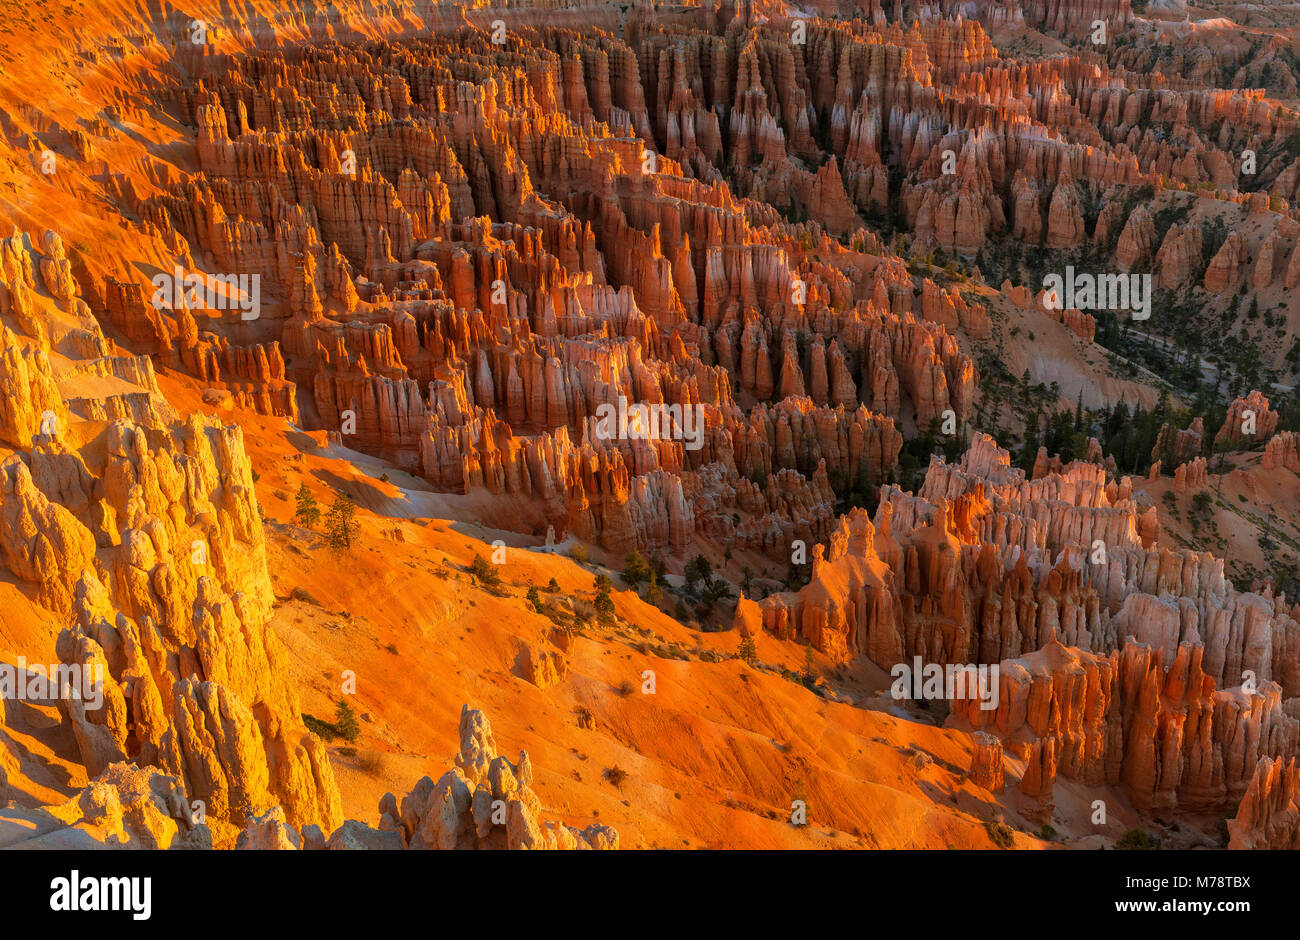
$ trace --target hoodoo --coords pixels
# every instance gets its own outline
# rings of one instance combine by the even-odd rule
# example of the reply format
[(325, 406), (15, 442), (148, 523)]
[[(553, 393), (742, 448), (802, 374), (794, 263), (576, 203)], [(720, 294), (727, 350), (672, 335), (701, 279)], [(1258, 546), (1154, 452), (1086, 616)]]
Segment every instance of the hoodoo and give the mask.
[[(1296, 765), (1300, 752), (1300, 374), (1300, 18), (1282, 4), (1013, 0), (721, 0), (476, 2), (259, 0), (162, 4), (13, 4), (0, 13), (0, 842), (11, 849), (400, 850), (706, 848), (1292, 848), (1300, 844)], [(86, 864), (65, 867), (66, 907), (104, 894)]]

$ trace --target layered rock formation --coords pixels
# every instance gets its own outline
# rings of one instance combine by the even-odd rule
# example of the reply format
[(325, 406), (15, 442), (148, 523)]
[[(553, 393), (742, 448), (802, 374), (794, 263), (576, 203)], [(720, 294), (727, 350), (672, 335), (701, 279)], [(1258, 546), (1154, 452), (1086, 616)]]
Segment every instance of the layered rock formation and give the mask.
[[(436, 37), (417, 51), (433, 68), (418, 86), (394, 71), (384, 102), (350, 101), (349, 133), (309, 126), (315, 112), (300, 109), (301, 126), (285, 127), (253, 81), (195, 79), (176, 93), (182, 108), (198, 128), (199, 173), (172, 192), (143, 201), (139, 209), (174, 242), (202, 250), (219, 266), (277, 283), (284, 300), (258, 318), (261, 333), (275, 321), (279, 342), (235, 345), (228, 315), (186, 305), (146, 311), (143, 291), (116, 282), (106, 285), (114, 324), (206, 380), (235, 389), (241, 403), (337, 431), (341, 442), (418, 471), (443, 489), (528, 495), (545, 507), (538, 522), (614, 548), (680, 549), (698, 526), (726, 528), (721, 508), (747, 508), (726, 492), (786, 469), (810, 480), (823, 459), (833, 490), (888, 476), (901, 442), (895, 423), (969, 416), (977, 374), (950, 331), (988, 335), (987, 314), (931, 281), (914, 301), (906, 272), (859, 222), (846, 184), (879, 155), (835, 158), (812, 174), (792, 163), (772, 109), (796, 128), (806, 90), (770, 103), (766, 33), (735, 18), (719, 53), (732, 102), (733, 163), (747, 164), (745, 142), (771, 159), (756, 176), (746, 169), (747, 200), (703, 167), (721, 156), (712, 102), (724, 85), (701, 93), (655, 57), (613, 82), (614, 62), (630, 62), (635, 48), (560, 30), (520, 27), (511, 36), (530, 83), (508, 82), (499, 50), (478, 30)], [(623, 400), (678, 409), (703, 409), (701, 440), (684, 441), (679, 429), (649, 443), (600, 433), (599, 414)], [(248, 65), (284, 71), (286, 95), (297, 96), (320, 80), (345, 82), (346, 68), (315, 50), (300, 62), (269, 51)], [(779, 204), (786, 192), (817, 224), (790, 225), (757, 198)], [(666, 529), (641, 520), (663, 497), (676, 509)], [(784, 44), (780, 66), (792, 78), (803, 71)], [(816, 146), (806, 129), (788, 143), (809, 153)], [(741, 525), (769, 527), (772, 505)], [(376, 54), (365, 65), (374, 76), (392, 69)], [(664, 149), (627, 143), (633, 129)], [(993, 52), (976, 27), (963, 40)]]
[[(540, 822), (530, 762), (498, 756), (485, 717), (466, 708), (456, 770), (384, 798), (379, 828), (343, 820), (340, 799), (322, 743), (303, 726), (285, 650), (268, 624), (273, 603), (259, 500), (239, 424), (200, 414), (177, 415), (161, 389), (179, 387), (205, 405), (329, 434), (331, 455), (360, 451), (419, 476), (452, 507), (494, 507), (521, 531), (673, 556), (674, 566), (699, 551), (784, 567), (796, 543), (811, 547), (811, 580), (761, 600), (740, 599), (735, 622), (746, 633), (806, 641), (836, 664), (864, 657), (884, 669), (920, 656), (927, 664), (1000, 664), (1000, 705), (953, 702), (949, 728), (973, 733), (971, 780), (995, 794), (1010, 785), (1046, 820), (1059, 776), (1088, 786), (1125, 786), (1142, 812), (1219, 812), (1241, 799), (1234, 844), (1293, 843), (1300, 625), (1287, 597), (1232, 586), (1220, 558), (1176, 547), (1109, 457), (1090, 441), (1087, 460), (1063, 464), (1044, 450), (1028, 475), (983, 433), (957, 463), (933, 458), (918, 493), (891, 484), (906, 441), (938, 426), (945, 443), (988, 414), (977, 361), (1004, 370), (1008, 316), (1035, 308), (1044, 348), (1010, 349), (1043, 384), (1061, 365), (1091, 393), (1094, 340), (1116, 342), (1112, 312), (1070, 307), (1043, 319), (1032, 283), (1041, 260), (1093, 262), (1153, 278), (1161, 310), (1264, 308), (1270, 329), (1282, 296), (1300, 282), (1296, 88), (1275, 43), (1215, 51), (1203, 23), (1179, 32), (1135, 22), (1129, 0), (934, 1), (796, 10), (770, 2), (650, 7), (544, 2), (521, 9), (341, 0), (327, 10), (131, 9), (127, 26), (47, 40), (74, 43), (85, 103), (2, 108), (7, 165), (15, 167), (0, 211), (0, 558), (22, 599), (48, 619), (49, 644), (65, 664), (103, 668), (105, 707), (59, 702), (61, 732), (94, 782), (42, 823), (52, 845), (86, 840), (243, 848), (608, 848), (617, 834)], [(1230, 404), (1218, 450), (1265, 442), (1262, 471), (1300, 472), (1300, 448), (1257, 391)], [(1152, 455), (1191, 493), (1208, 485), (1204, 426), (1163, 428)], [(526, 643), (521, 663), (531, 692), (564, 682), (569, 661)], [(213, 17), (213, 48), (180, 43), (190, 14)], [(1052, 54), (1025, 53), (1012, 36), (1029, 27), (1052, 35)], [(25, 57), (43, 36), (15, 37), (8, 55)], [(1269, 343), (1270, 368), (1284, 368), (1284, 344)]]
[(584, 849), (611, 850), (620, 847), (617, 830), (597, 823), (580, 830), (551, 820), (539, 820), (540, 801), (531, 788), (534, 770), (525, 751), (514, 764), (498, 753), (489, 721), (481, 711), (463, 705), (459, 724), (460, 746), (454, 767), (437, 780), (424, 776), (400, 802), (389, 792), (380, 802), (381, 821), (377, 829), (350, 819), (325, 840), (317, 827), (297, 832), (278, 807), (262, 816), (251, 815), (239, 839), (241, 849), (411, 849), (438, 850), (495, 849), (528, 850)]
[(1217, 449), (1236, 449), (1268, 441), (1277, 428), (1279, 417), (1276, 411), (1272, 410), (1268, 399), (1257, 390), (1252, 390), (1246, 397), (1235, 399), (1230, 405), (1223, 424), (1215, 438), (1214, 444)]
[[(27, 382), (28, 396), (14, 394), (8, 416), (15, 451), (0, 464), (0, 554), (9, 573), (64, 627), (55, 644), (62, 663), (103, 671), (103, 706), (93, 710), (74, 696), (59, 705), (90, 777), (130, 760), (172, 776), (178, 791), (201, 808), (218, 845), (230, 841), (246, 813), (281, 805), (294, 825), (318, 824), (333, 829), (341, 820), (338, 792), (321, 742), (302, 726), (296, 694), (283, 682), (288, 668), (283, 646), (267, 626), (273, 603), (261, 519), (241, 429), (196, 414), (177, 422), (166, 405), (145, 407), (152, 424), (94, 414), (73, 425), (45, 350), (67, 339), (52, 328), (22, 341), (7, 331), (1, 334), (11, 375)], [(63, 382), (110, 382), (151, 404), (158, 391), (149, 361), (98, 355), (66, 369)], [(42, 266), (53, 301), (67, 298), (57, 238), (45, 238), (56, 263)], [(7, 248), (14, 269), (26, 268), (31, 259), (21, 244)], [(101, 341), (90, 352), (110, 351)]]
[(73, 798), (62, 804), (23, 814), (27, 837), (5, 842), (3, 847), (27, 850), (83, 850), (105, 847), (156, 850), (212, 849), (212, 834), (192, 806), (180, 781), (153, 768), (141, 768), (125, 763), (114, 763)]
[[(915, 658), (940, 665), (999, 664), (999, 693), (990, 711), (973, 695), (952, 700), (951, 727), (995, 735), (1007, 752), (1026, 763), (1018, 788), (1049, 817), (1053, 782), (1060, 775), (1094, 786), (1126, 784), (1136, 805), (1146, 811), (1218, 809), (1242, 798), (1262, 757), (1290, 759), (1300, 746), (1300, 729), (1291, 700), (1300, 692), (1300, 624), (1285, 598), (1237, 591), (1224, 576), (1224, 562), (1207, 554), (1161, 547), (1153, 511), (1139, 512), (1129, 478), (1111, 479), (1097, 464), (1076, 462), (1028, 479), (990, 439), (979, 435), (958, 465), (934, 458), (919, 496), (886, 487), (874, 522), (858, 510), (842, 519), (825, 547), (815, 548), (811, 581), (804, 589), (739, 605), (737, 624), (760, 625), (776, 636), (803, 639), (835, 660), (864, 656), (886, 670)], [(999, 755), (981, 738), (973, 772), (992, 789), (999, 784)], [(1178, 469), (1184, 488), (1204, 484), (1204, 459)]]
[(1235, 818), (1227, 820), (1230, 849), (1293, 849), (1300, 846), (1300, 792), (1294, 757), (1284, 760), (1265, 757), (1259, 761), (1249, 787), (1241, 802)]
[[(1233, 230), (1205, 261), (1199, 220), (1156, 227), (1157, 212), (1132, 196), (1166, 178), (1213, 179), (1232, 197), (1218, 165), (1273, 125), (1255, 94), (1162, 86), (1128, 63), (1097, 64), (1082, 53), (1024, 62), (1001, 58), (985, 30), (1028, 24), (1079, 43), (1099, 18), (1118, 31), (1132, 20), (1126, 3), (1046, 4), (1011, 12), (996, 4), (933, 4), (919, 20), (894, 21), (882, 6), (868, 20), (800, 19), (807, 41), (790, 42), (791, 21), (773, 12), (728, 3), (679, 11), (671, 28), (633, 9), (616, 32), (598, 35), (563, 26), (573, 18), (510, 13), (507, 43), (495, 43), (476, 15), (455, 27), (425, 11), (432, 33), (378, 47), (244, 49), (234, 69), (199, 59), (157, 95), (196, 129), (195, 172), (127, 199), (185, 277), (259, 277), (261, 305), (251, 320), (219, 291), (183, 300), (124, 275), (84, 276), (57, 236), (42, 238), (43, 259), (5, 273), (16, 299), (40, 276), (61, 304), (93, 298), (93, 313), (141, 350), (231, 393), (235, 404), (339, 433), (339, 443), (384, 457), (455, 493), (479, 488), (530, 496), (546, 506), (520, 525), (577, 532), (608, 547), (677, 550), (696, 526), (726, 528), (713, 494), (678, 509), (668, 529), (640, 522), (632, 490), (669, 494), (705, 489), (693, 476), (717, 463), (729, 489), (777, 469), (735, 439), (757, 408), (809, 397), (816, 407), (866, 409), (904, 433), (948, 414), (969, 418), (978, 377), (967, 346), (992, 334), (987, 308), (950, 283), (913, 275), (863, 222), (892, 213), (911, 227), (914, 243), (973, 259), (1000, 236), (1064, 251), (1100, 244), (1123, 270), (1153, 270), (1163, 287), (1225, 290), (1253, 257), (1252, 284), (1266, 290), (1300, 229), (1281, 220), (1264, 237)], [(599, 440), (591, 427), (598, 410), (619, 400), (706, 409), (703, 446)], [(1062, 310), (1059, 319), (1085, 343), (1094, 340), (1097, 318), (1085, 310)], [(836, 496), (856, 478), (858, 459), (825, 457)], [(825, 429), (791, 425), (795, 454), (825, 448)], [(871, 447), (877, 486), (890, 467), (888, 433)], [(384, 91), (371, 96), (351, 91), (357, 69)], [(780, 464), (810, 480), (817, 459)], [(262, 88), (261, 75), (277, 74), (276, 93)], [(903, 174), (897, 194), (890, 188), (890, 167)], [(418, 82), (398, 61), (420, 65)]]

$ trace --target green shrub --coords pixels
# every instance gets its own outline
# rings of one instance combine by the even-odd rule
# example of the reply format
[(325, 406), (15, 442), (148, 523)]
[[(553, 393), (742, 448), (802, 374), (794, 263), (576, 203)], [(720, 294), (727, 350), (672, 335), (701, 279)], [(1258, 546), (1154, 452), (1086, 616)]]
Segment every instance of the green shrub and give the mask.
[(1009, 849), (1013, 847), (1014, 841), (1012, 830), (1003, 822), (986, 822), (985, 827), (987, 834), (994, 845), (1001, 849)]
[(621, 575), (624, 582), (634, 589), (641, 583), (650, 579), (651, 575), (651, 570), (643, 556), (638, 551), (634, 550), (627, 553), (625, 557), (625, 565)]
[(354, 710), (345, 700), (340, 699), (337, 705), (335, 727), (339, 736), (350, 742), (354, 742), (360, 737), (360, 730)]
[(303, 712), (301, 717), (306, 728), (326, 742), (331, 742), (340, 736), (337, 727), (332, 723), (319, 719), (312, 715)]
[(1115, 848), (1121, 850), (1158, 850), (1160, 846), (1160, 840), (1153, 837), (1144, 830), (1138, 828), (1134, 828), (1125, 833), (1115, 844)]
[(501, 580), (495, 566), (476, 554), (470, 566), (470, 571), (481, 584), (494, 587), (499, 585)]

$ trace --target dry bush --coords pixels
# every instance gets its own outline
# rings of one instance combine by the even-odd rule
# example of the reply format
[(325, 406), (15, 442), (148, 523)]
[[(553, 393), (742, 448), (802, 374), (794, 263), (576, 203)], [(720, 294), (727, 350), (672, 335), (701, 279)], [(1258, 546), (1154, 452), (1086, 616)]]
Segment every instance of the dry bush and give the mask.
[(382, 776), (387, 767), (387, 755), (381, 752), (370, 750), (361, 750), (359, 754), (357, 766), (359, 770), (369, 775), (378, 777)]

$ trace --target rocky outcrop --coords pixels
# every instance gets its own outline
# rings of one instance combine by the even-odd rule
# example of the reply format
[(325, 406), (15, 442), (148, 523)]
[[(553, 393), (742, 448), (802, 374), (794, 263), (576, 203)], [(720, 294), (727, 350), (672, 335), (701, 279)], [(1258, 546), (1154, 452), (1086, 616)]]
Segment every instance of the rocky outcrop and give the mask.
[[(1057, 629), (1068, 629), (1072, 641), (1099, 648), (1116, 641), (1106, 623), (1119, 609), (1120, 586), (1135, 575), (1156, 537), (1153, 512), (1139, 514), (1127, 481), (1107, 482), (1104, 468), (1083, 461), (1033, 481), (1010, 467), (1009, 456), (979, 434), (959, 465), (933, 461), (919, 497), (885, 486), (874, 522), (858, 511), (841, 518), (825, 549), (814, 550), (812, 581), (796, 595), (774, 595), (760, 602), (765, 628), (778, 635), (803, 637), (835, 659), (864, 655), (886, 668), (908, 656), (921, 655), (938, 662), (988, 662), (1038, 647)], [(1088, 587), (1098, 579), (1084, 561), (1098, 539), (1126, 562), (1106, 562), (1112, 586)], [(1047, 605), (1037, 601), (1048, 583), (1054, 599)]]
[(35, 343), (24, 344), (16, 335), (0, 325), (0, 440), (19, 448), (29, 448), (37, 435), (58, 436), (67, 423), (67, 410), (54, 379), (47, 351)]
[(1176, 468), (1174, 478), (1175, 491), (1179, 493), (1194, 492), (1208, 487), (1208, 469), (1206, 459), (1202, 457), (1198, 457)]
[[(1190, 283), (1194, 273), (1200, 269), (1202, 254), (1202, 232), (1200, 226), (1194, 223), (1172, 225), (1167, 232), (1155, 259), (1159, 286), (1172, 290), (1181, 288)], [(1226, 278), (1228, 272), (1224, 268), (1230, 260), (1226, 255), (1215, 278)]]
[(1294, 757), (1285, 759), (1264, 757), (1256, 765), (1253, 777), (1234, 818), (1227, 820), (1230, 849), (1292, 849), (1300, 847), (1300, 783)]
[(380, 828), (390, 827), (399, 832), (408, 848), (421, 849), (492, 848), (523, 849), (618, 848), (617, 834), (606, 826), (594, 825), (582, 831), (554, 823), (543, 824), (537, 819), (541, 804), (532, 790), (532, 766), (525, 751), (515, 764), (498, 755), (489, 722), (480, 711), (463, 706), (460, 723), (461, 748), (454, 767), (436, 782), (426, 777), (401, 802), (399, 816), (392, 813), (396, 801), (387, 795), (380, 808), (389, 807)]
[(349, 819), (324, 842), (293, 830), (277, 807), (261, 817), (251, 817), (239, 838), (241, 848), (284, 849), (313, 848), (344, 849), (420, 849), (431, 850), (476, 849), (618, 849), (618, 831), (597, 823), (581, 830), (539, 817), (542, 803), (532, 789), (533, 769), (526, 751), (513, 763), (498, 754), (489, 721), (482, 712), (464, 705), (459, 722), (460, 746), (454, 767), (436, 781), (424, 776), (400, 802), (389, 792), (379, 804), (381, 819), (377, 829)]
[[(796, 541), (811, 549), (808, 584), (735, 607), (743, 631), (806, 641), (833, 661), (1005, 664), (1003, 704), (995, 715), (956, 709), (952, 726), (976, 730), (971, 778), (995, 793), (1010, 781), (1035, 815), (1051, 813), (1057, 777), (1128, 785), (1139, 808), (1219, 811), (1255, 787), (1241, 829), (1268, 843), (1287, 826), (1271, 802), (1290, 787), (1254, 770), (1295, 751), (1289, 701), (1300, 693), (1300, 627), (1283, 597), (1236, 590), (1216, 557), (1175, 547), (1097, 446), (1072, 463), (1043, 452), (1028, 476), (983, 434), (957, 463), (934, 458), (916, 494), (889, 484), (907, 437), (984, 417), (977, 364), (1010, 306), (1035, 306), (1028, 288), (984, 285), (1038, 266), (1041, 251), (1097, 253), (1171, 291), (1246, 295), (1300, 284), (1295, 215), (1300, 168), (1274, 146), (1294, 135), (1294, 82), (1273, 44), (1208, 43), (1223, 26), (1134, 19), (1128, 0), (869, 3), (851, 19), (822, 2), (795, 43), (788, 12), (766, 2), (652, 12), (638, 4), (479, 10), (396, 2), (381, 29), (348, 1), (321, 17), (227, 9), (213, 50), (179, 47), (175, 11), (138, 9), (122, 28), (56, 32), (85, 73), (84, 102), (54, 120), (36, 105), (3, 115), (13, 209), (31, 229), (0, 241), (0, 499), (0, 556), (16, 591), (57, 629), (60, 659), (105, 669), (105, 708), (60, 701), (61, 738), (99, 784), (78, 818), (130, 842), (188, 842), (170, 796), (202, 804), (213, 842), (250, 848), (601, 847), (617, 843), (611, 830), (541, 824), (528, 761), (499, 758), (482, 715), (464, 713), (459, 767), (381, 805), (381, 828), (345, 822), (324, 747), (306, 729), (270, 619), (272, 596), (259, 506), (239, 424), (174, 412), (160, 389), (272, 428), (287, 422), (421, 476), (445, 505), (488, 507), (523, 531), (576, 538), (608, 549), (786, 562)], [(1233, 403), (1216, 447), (1265, 445), (1264, 469), (1300, 466), (1269, 402), (1256, 392)], [(1204, 428), (1163, 428), (1154, 455), (1182, 493), (1206, 486)], [(1049, 333), (1089, 363), (1101, 315), (1064, 308)], [(514, 670), (542, 690), (561, 681), (568, 660), (546, 647), (525, 646)], [(141, 132), (163, 113), (183, 123), (163, 160)], [(1048, 57), (1019, 52), (1026, 28), (1068, 41)], [(642, 405), (657, 408), (657, 436), (608, 417)], [(109, 789), (143, 814), (130, 826), (111, 811)], [(63, 168), (35, 174), (49, 137)], [(46, 229), (74, 202), (77, 233)], [(510, 26), (506, 49), (485, 29), (499, 13)], [(1237, 168), (1247, 150), (1263, 159), (1249, 184)], [(1088, 42), (1098, 20), (1121, 42)], [(166, 82), (140, 79), (166, 60)]]
[(1235, 399), (1229, 407), (1224, 422), (1214, 440), (1215, 449), (1239, 449), (1267, 441), (1276, 430), (1279, 418), (1278, 413), (1271, 408), (1268, 399), (1257, 390), (1252, 390), (1246, 397)]
[[(894, 428), (906, 408), (922, 427), (950, 412), (969, 417), (978, 376), (952, 333), (988, 337), (992, 325), (983, 307), (932, 283), (915, 296), (906, 270), (861, 223), (859, 211), (888, 199), (888, 177), (849, 63), (871, 48), (846, 33), (818, 32), (816, 41), (844, 44), (843, 94), (858, 131), (832, 134), (843, 150), (809, 170), (790, 156), (816, 150), (805, 66), (755, 24), (752, 41), (717, 51), (726, 82), (706, 89), (683, 77), (700, 64), (697, 51), (639, 59), (628, 46), (569, 35), (573, 55), (557, 56), (543, 31), (519, 29), (520, 67), (538, 83), (529, 94), (467, 92), (466, 78), (485, 89), (508, 86), (485, 34), (466, 29), (453, 42), (476, 57), (465, 76), (434, 65), (420, 88), (393, 72), (393, 105), (409, 125), (390, 127), (366, 99), (349, 100), (350, 120), (373, 125), (365, 141), (343, 140), (325, 124), (305, 136), (273, 119), (254, 83), (237, 70), (220, 93), (198, 81), (178, 95), (197, 128), (200, 174), (142, 201), (139, 211), (174, 242), (204, 251), (220, 269), (255, 272), (286, 298), (259, 316), (260, 343), (208, 308), (149, 303), (129, 283), (106, 283), (107, 315), (117, 328), (232, 396), (235, 404), (323, 427), (348, 447), (384, 456), (446, 490), (530, 494), (542, 508), (523, 527), (553, 526), (620, 552), (632, 547), (679, 550), (697, 529), (800, 527), (773, 493), (755, 501), (741, 486), (790, 469), (805, 479), (782, 483), (813, 491), (821, 462), (836, 493), (886, 477), (901, 443)], [(592, 422), (619, 401), (706, 410), (703, 446), (598, 439)], [(979, 25), (881, 32), (894, 58), (911, 48), (950, 75), (997, 56)], [(285, 76), (285, 87), (306, 96), (318, 81), (348, 81), (331, 61), (324, 73), (269, 50), (249, 55)], [(796, 226), (738, 196), (707, 165), (722, 158), (725, 133), (745, 193), (810, 217)], [(959, 247), (974, 254), (986, 233), (962, 212), (943, 228), (964, 228)], [(994, 229), (1003, 224), (991, 180), (975, 196)], [(437, 97), (455, 118), (450, 124), (425, 120), (425, 103)], [(662, 132), (666, 154), (626, 145), (632, 128), (649, 142)], [(723, 94), (731, 102), (730, 129), (721, 129), (713, 103)], [(666, 526), (650, 518), (659, 499), (671, 508)], [(375, 76), (391, 70), (383, 57), (366, 55)], [(345, 149), (355, 158), (355, 174), (337, 172)], [(248, 198), (257, 186), (275, 197)]]
[(1021, 789), (1029, 796), (1044, 796), (1057, 775), (1095, 786), (1124, 782), (1135, 804), (1145, 811), (1203, 811), (1230, 805), (1246, 793), (1260, 758), (1293, 755), (1300, 740), (1300, 723), (1283, 709), (1280, 687), (1268, 682), (1256, 693), (1239, 688), (1216, 691), (1214, 682), (1201, 671), (1203, 647), (1183, 643), (1164, 667), (1162, 651), (1132, 640), (1106, 657), (1067, 647), (1056, 641), (1037, 653), (1000, 664), (1001, 687), (997, 709), (987, 713), (971, 700), (954, 700), (950, 726), (995, 732), (1010, 752), (1028, 763)]
[[(228, 844), (246, 814), (281, 804), (292, 825), (318, 824), (333, 829), (341, 820), (338, 794), (322, 744), (302, 726), (297, 696), (283, 681), (288, 671), (286, 653), (268, 626), (272, 597), (260, 515), (241, 429), (195, 415), (183, 423), (147, 428), (122, 419), (107, 425), (97, 447), (77, 449), (50, 432), (0, 464), (0, 545), (8, 572), (67, 626), (57, 638), (60, 661), (103, 670), (104, 706), (92, 711), (76, 698), (63, 701), (61, 712), (88, 772), (94, 777), (127, 760), (170, 774), (190, 801), (198, 801), (217, 845)], [(150, 387), (153, 374), (126, 363), (103, 367)]]
[(55, 850), (82, 850), (103, 847), (154, 850), (177, 849), (209, 849), (213, 847), (211, 834), (188, 800), (182, 781), (151, 768), (141, 768), (125, 763), (114, 763), (108, 767), (75, 796), (65, 803), (29, 813), (31, 830), (41, 833), (30, 838), (6, 844), (5, 848)]
[[(1295, 754), (1300, 726), (1282, 703), (1300, 688), (1291, 656), (1300, 643), (1300, 627), (1288, 605), (1270, 596), (1236, 591), (1223, 575), (1223, 562), (1206, 554), (1161, 548), (1153, 510), (1138, 512), (1129, 479), (1114, 480), (1094, 462), (1047, 467), (1030, 481), (990, 439), (979, 435), (958, 465), (934, 458), (919, 496), (886, 487), (874, 522), (857, 510), (842, 518), (825, 545), (813, 548), (811, 581), (800, 590), (737, 606), (737, 625), (808, 642), (836, 661), (865, 657), (885, 669), (915, 659), (945, 665), (1000, 663), (999, 695), (992, 711), (971, 695), (952, 701), (951, 727), (994, 734), (1025, 768), (1017, 786), (1044, 819), (1050, 812), (1057, 775), (1098, 786), (1124, 783), (1143, 809), (1222, 807), (1242, 795), (1259, 757)], [(1187, 489), (1205, 485), (1205, 460), (1198, 458), (1179, 469), (1175, 485)], [(996, 783), (991, 746), (979, 738), (974, 765), (981, 780)]]
[(1236, 289), (1243, 275), (1244, 268), (1248, 255), (1248, 246), (1244, 235), (1240, 232), (1232, 232), (1211, 260), (1205, 274), (1204, 286), (1207, 291), (1214, 293)]
[(1151, 460), (1178, 467), (1200, 455), (1204, 445), (1204, 428), (1203, 421), (1200, 417), (1193, 419), (1188, 428), (1181, 430), (1167, 423), (1162, 425), (1151, 453)]
[(270, 851), (298, 850), (302, 848), (303, 838), (287, 822), (282, 808), (276, 805), (258, 816), (249, 811), (245, 824), (236, 841), (236, 850), (253, 850)]
[(1267, 470), (1281, 468), (1300, 474), (1300, 434), (1288, 431), (1283, 431), (1273, 436), (1267, 441), (1261, 463), (1261, 467)]
[(96, 538), (64, 506), (47, 498), (35, 482), (31, 471), (18, 455), (12, 455), (0, 464), (0, 544), (6, 566), (15, 577), (34, 586), (37, 599), (53, 610), (64, 614), (73, 607), (75, 583), (81, 572), (92, 566), (96, 550)]
[(995, 736), (982, 732), (976, 732), (972, 736), (974, 744), (974, 751), (969, 775), (972, 782), (994, 793), (1000, 793), (1004, 786), (1004, 759), (1002, 741)]
[(1049, 206), (1047, 220), (1046, 246), (1053, 248), (1072, 248), (1081, 245), (1084, 238), (1085, 229), (1081, 206), (1071, 181), (1066, 180), (1055, 187)]
[(1149, 210), (1144, 206), (1138, 206), (1130, 215), (1119, 237), (1115, 255), (1117, 262), (1122, 270), (1131, 272), (1150, 259), (1154, 250), (1155, 230), (1154, 221)]
[(566, 658), (559, 651), (536, 647), (526, 643), (521, 650), (522, 668), (526, 679), (540, 689), (550, 688), (560, 682), (566, 673), (568, 666)]

